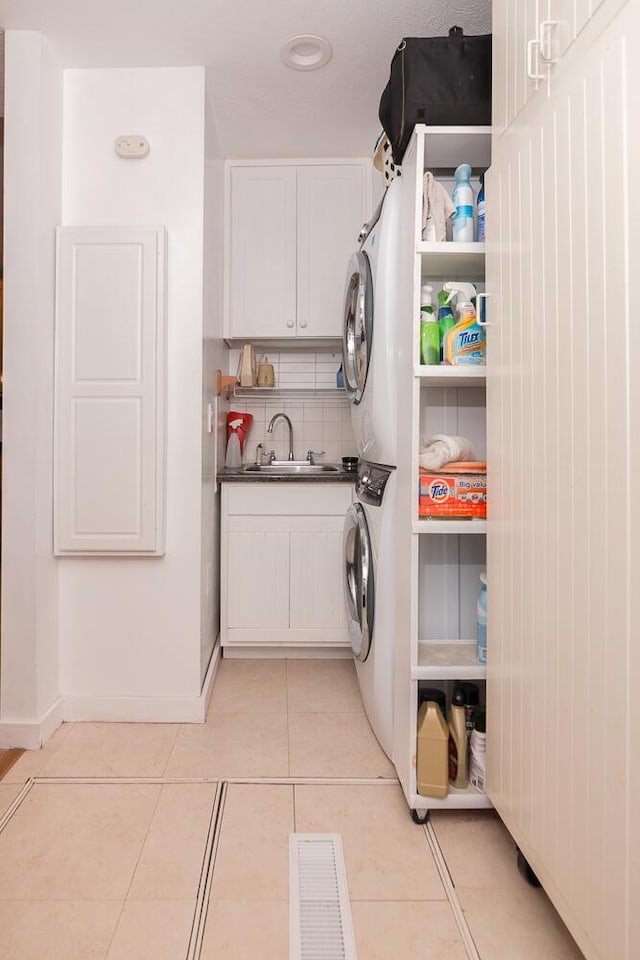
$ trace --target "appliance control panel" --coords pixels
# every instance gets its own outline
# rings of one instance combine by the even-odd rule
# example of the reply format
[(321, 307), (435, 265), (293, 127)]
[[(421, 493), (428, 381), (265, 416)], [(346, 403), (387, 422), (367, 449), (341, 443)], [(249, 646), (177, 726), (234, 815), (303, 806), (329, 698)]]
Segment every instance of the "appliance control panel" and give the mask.
[(381, 506), (386, 486), (390, 476), (395, 467), (372, 463), (361, 459), (358, 465), (358, 480), (356, 486), (356, 493), (360, 500), (374, 506)]

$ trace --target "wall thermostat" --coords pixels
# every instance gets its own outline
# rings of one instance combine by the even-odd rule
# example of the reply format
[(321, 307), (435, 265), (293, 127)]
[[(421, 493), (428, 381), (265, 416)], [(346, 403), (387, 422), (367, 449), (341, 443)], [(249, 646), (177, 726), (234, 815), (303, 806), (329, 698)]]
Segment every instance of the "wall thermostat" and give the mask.
[(116, 154), (123, 159), (141, 159), (147, 157), (150, 151), (150, 146), (148, 141), (143, 135), (124, 135), (117, 138), (114, 145)]

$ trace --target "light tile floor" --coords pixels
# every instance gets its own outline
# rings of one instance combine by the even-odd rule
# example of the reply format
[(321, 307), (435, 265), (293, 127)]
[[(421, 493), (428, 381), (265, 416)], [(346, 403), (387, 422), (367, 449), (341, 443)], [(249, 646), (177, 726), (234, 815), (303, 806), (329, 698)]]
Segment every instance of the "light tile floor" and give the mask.
[[(174, 778), (380, 778), (380, 784), (228, 784), (201, 953), (203, 960), (286, 960), (288, 953), (288, 836), (290, 832), (339, 832), (343, 839), (359, 960), (464, 960), (466, 954), (423, 830), (412, 823), (399, 786), (383, 782), (395, 773), (367, 725), (352, 664), (347, 661), (265, 661), (225, 660), (221, 664), (206, 725), (64, 724), (41, 751), (25, 752), (0, 785), (0, 814), (9, 807), (29, 777)], [(5, 960), (185, 960), (216, 787), (215, 783), (38, 783), (33, 786), (0, 835), (0, 956)], [(543, 892), (529, 887), (517, 872), (513, 842), (495, 814), (433, 813), (432, 821), (482, 960), (580, 960), (581, 956)]]

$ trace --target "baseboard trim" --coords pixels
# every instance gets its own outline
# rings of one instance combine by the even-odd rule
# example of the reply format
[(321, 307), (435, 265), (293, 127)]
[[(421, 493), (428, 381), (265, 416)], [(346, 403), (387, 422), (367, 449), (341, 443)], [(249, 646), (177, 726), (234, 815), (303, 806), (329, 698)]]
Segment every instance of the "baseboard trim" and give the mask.
[(293, 647), (223, 646), (223, 655), (225, 659), (319, 659), (352, 659), (352, 652), (351, 647)]
[(62, 698), (57, 698), (41, 717), (33, 720), (4, 719), (0, 721), (0, 749), (19, 748), (32, 750), (39, 749), (44, 742), (52, 735), (64, 720), (64, 707)]
[(201, 723), (205, 721), (215, 679), (221, 658), (220, 644), (217, 642), (213, 650), (200, 695), (195, 697), (102, 697), (75, 695), (64, 696), (64, 721), (69, 722), (95, 721), (102, 722), (192, 723)]

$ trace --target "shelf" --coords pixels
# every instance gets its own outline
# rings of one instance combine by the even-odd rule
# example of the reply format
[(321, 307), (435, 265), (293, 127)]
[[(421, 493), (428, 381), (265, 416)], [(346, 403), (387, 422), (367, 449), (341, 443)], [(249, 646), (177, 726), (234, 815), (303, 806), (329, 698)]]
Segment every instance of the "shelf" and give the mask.
[(411, 674), (412, 680), (469, 680), (486, 679), (486, 664), (479, 664), (476, 659), (476, 641), (418, 641), (418, 664), (412, 668)]
[(235, 386), (233, 396), (237, 398), (248, 399), (283, 399), (316, 400), (333, 400), (347, 402), (349, 398), (343, 388), (312, 388), (304, 389), (300, 388), (254, 387), (243, 387)]
[(462, 162), (467, 162), (475, 169), (485, 169), (490, 166), (491, 152), (491, 126), (433, 126), (418, 124), (415, 132), (425, 135), (425, 169), (442, 169), (447, 168), (452, 170)]
[(409, 803), (411, 809), (473, 809), (491, 809), (493, 806), (488, 796), (484, 793), (480, 793), (471, 786), (464, 790), (460, 790), (450, 787), (447, 797), (442, 799), (424, 796), (417, 794), (410, 794)]
[(443, 519), (436, 518), (432, 519), (426, 519), (414, 520), (412, 526), (413, 533), (418, 534), (447, 534), (451, 535), (470, 534), (486, 534), (487, 530), (487, 521), (483, 519)]
[(485, 270), (485, 244), (476, 242), (430, 242), (420, 241), (417, 245), (417, 253), (423, 256), (422, 273), (426, 276), (437, 276), (453, 274), (458, 278), (471, 279), (483, 279)]
[(461, 387), (484, 386), (486, 382), (486, 366), (453, 366), (441, 364), (429, 366), (423, 365), (416, 365), (414, 369), (414, 375), (423, 381), (422, 385), (433, 386)]

